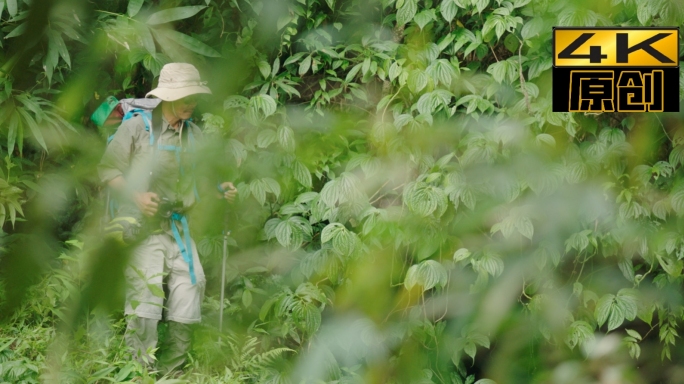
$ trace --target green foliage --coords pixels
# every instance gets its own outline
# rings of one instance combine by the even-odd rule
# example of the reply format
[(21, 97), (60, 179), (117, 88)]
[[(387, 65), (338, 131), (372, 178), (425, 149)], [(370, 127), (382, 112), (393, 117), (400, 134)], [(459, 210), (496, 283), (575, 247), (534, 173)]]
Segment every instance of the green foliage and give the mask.
[[(78, 381), (152, 380), (150, 372), (132, 362), (122, 346), (123, 320), (119, 312), (106, 316), (84, 304), (88, 293), (83, 283), (104, 261), (73, 270), (75, 261), (53, 250), (76, 233), (97, 248), (96, 217), (103, 210), (95, 175), (103, 144), (85, 118), (105, 96), (143, 97), (166, 62), (179, 61), (197, 64), (215, 95), (199, 104), (208, 142), (197, 169), (235, 182), (239, 199), (229, 210), (231, 252), (224, 308), (230, 331), (219, 335), (215, 322), (220, 307), (217, 281), (222, 249), (220, 206), (206, 201), (193, 214), (192, 226), (209, 280), (203, 325), (195, 331), (196, 342), (185, 379), (197, 382), (327, 382), (432, 382), (437, 383), (576, 382), (611, 371), (620, 380), (665, 381), (657, 356), (676, 371), (681, 355), (677, 338), (684, 311), (680, 298), (684, 251), (680, 225), (684, 209), (684, 135), (677, 114), (587, 115), (551, 112), (552, 26), (645, 26), (680, 25), (684, 17), (681, 7), (669, 1), (556, 2), (520, 0), (356, 1), (141, 0), (88, 2), (73, 0), (51, 1), (43, 13), (30, 11), (40, 2), (0, 1), (0, 32), (5, 59), (0, 72), (0, 150), (3, 156), (0, 178), (0, 305), (12, 320), (0, 332), (0, 379), (9, 382), (37, 382), (62, 373)], [(38, 281), (21, 305), (6, 311), (20, 287), (6, 286), (18, 264)], [(623, 343), (606, 353), (630, 355), (635, 360), (614, 365), (599, 359), (590, 349), (619, 335)], [(361, 331), (346, 320), (351, 313), (366, 323)], [(71, 325), (73, 340), (65, 342), (60, 322)], [(319, 351), (320, 367), (307, 366), (311, 351)], [(52, 252), (30, 248), (43, 239)], [(491, 354), (478, 354), (478, 347), (491, 348)]]

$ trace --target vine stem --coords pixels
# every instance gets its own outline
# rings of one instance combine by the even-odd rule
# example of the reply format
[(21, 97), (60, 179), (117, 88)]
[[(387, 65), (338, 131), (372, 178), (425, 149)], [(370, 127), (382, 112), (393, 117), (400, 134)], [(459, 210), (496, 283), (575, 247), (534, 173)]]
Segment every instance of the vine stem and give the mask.
[(388, 107), (391, 103), (398, 95), (401, 90), (405, 86), (401, 85), (395, 94), (392, 96), (383, 109), (383, 113), (381, 115), (381, 121), (384, 122), (384, 117), (386, 113), (386, 111)]
[(587, 261), (588, 261), (590, 256), (594, 256), (596, 254), (589, 255), (585, 253), (585, 256), (583, 261), (582, 261), (580, 270), (577, 277), (576, 282), (579, 282), (579, 278), (580, 279), (583, 272), (583, 270)]
[[(525, 292), (526, 283), (523, 277), (522, 292), (520, 297), (524, 297), (528, 299), (528, 300), (532, 300), (532, 298), (528, 295)], [(521, 299), (520, 301), (522, 301)]]
[(521, 84), (521, 89), (524, 96), (525, 101), (528, 113), (532, 113), (531, 109), (531, 105), (529, 100), (529, 96), (525, 86), (526, 81), (525, 81), (522, 70), (522, 57), (521, 52), (523, 44), (523, 41), (514, 35), (518, 39), (519, 43), (518, 55), (519, 61), (518, 65), (520, 82)]
[(672, 144), (673, 142), (673, 141), (668, 134), (662, 122), (658, 116), (657, 114), (653, 115), (655, 116), (659, 123), (661, 127), (662, 128), (665, 135)]

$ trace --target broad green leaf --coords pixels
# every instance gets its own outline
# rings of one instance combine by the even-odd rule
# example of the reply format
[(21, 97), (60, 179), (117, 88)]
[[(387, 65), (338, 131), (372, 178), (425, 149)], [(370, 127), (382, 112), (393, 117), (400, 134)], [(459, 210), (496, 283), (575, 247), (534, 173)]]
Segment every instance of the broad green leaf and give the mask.
[(249, 185), (250, 191), (251, 193), (260, 204), (261, 205), (265, 204), (266, 194), (265, 186), (261, 180), (257, 179), (258, 180), (253, 180)]
[(636, 331), (632, 329), (626, 329), (624, 330), (628, 333), (627, 334), (638, 340), (641, 340), (641, 335)]
[(623, 323), (625, 316), (624, 310), (620, 305), (613, 304), (611, 307), (610, 314), (607, 327), (609, 332), (619, 327)]
[(420, 13), (416, 14), (413, 20), (419, 27), (421, 29), (422, 29), (430, 22), (436, 19), (435, 10), (433, 9), (430, 9), (422, 11)]
[(591, 325), (585, 321), (575, 321), (569, 326), (568, 334), (565, 340), (566, 344), (572, 349), (576, 346), (584, 343), (587, 341), (594, 339), (594, 331)]
[(682, 274), (682, 270), (684, 267), (684, 263), (682, 260), (678, 260), (668, 255), (662, 256), (664, 255), (656, 254), (656, 257), (660, 265), (666, 273), (670, 276), (674, 278), (678, 278)]
[(639, 21), (642, 25), (648, 26), (650, 20), (653, 15), (652, 10), (655, 7), (649, 2), (638, 2), (637, 9), (637, 17)]
[(280, 194), (281, 191), (280, 186), (277, 181), (271, 178), (266, 177), (261, 179), (265, 186), (265, 190), (275, 195), (276, 198), (278, 198)]
[(446, 21), (450, 23), (458, 13), (458, 7), (453, 0), (442, 0), (440, 7), (440, 12), (443, 17)]
[(269, 95), (264, 94), (260, 94), (251, 98), (248, 103), (246, 114), (247, 119), (253, 124), (256, 125), (262, 120), (272, 115), (277, 110), (277, 105), (274, 99)]
[(264, 79), (267, 79), (271, 73), (271, 66), (266, 62), (262, 60), (257, 63), (258, 68), (260, 72)]
[(289, 126), (283, 125), (278, 128), (277, 134), (279, 143), (285, 151), (289, 152), (293, 152), (295, 149), (295, 143), (294, 132)]
[(128, 6), (127, 9), (127, 13), (129, 17), (133, 17), (137, 15), (141, 8), (144, 2), (144, 0), (129, 0)]
[(295, 228), (292, 227), (289, 221), (283, 220), (276, 226), (275, 231), (275, 236), (279, 243), (284, 247), (289, 247), (292, 245), (291, 242), (292, 235)]
[(390, 67), (389, 72), (389, 77), (390, 81), (392, 81), (398, 77), (401, 73), (402, 72), (402, 68), (400, 64), (398, 64), (395, 60)]
[(242, 302), (245, 307), (249, 307), (252, 303), (252, 294), (250, 290), (245, 289), (243, 292), (242, 297)]
[(164, 32), (165, 36), (177, 43), (181, 46), (201, 55), (209, 57), (221, 57), (219, 52), (198, 40), (188, 35), (175, 31), (170, 30)]
[(671, 193), (670, 198), (670, 202), (672, 209), (676, 212), (678, 216), (684, 216), (684, 183), (680, 183), (674, 187)]
[(547, 145), (553, 148), (554, 147), (556, 146), (556, 142), (554, 137), (550, 135), (545, 133), (541, 133), (536, 136), (536, 142), (541, 145), (542, 143)]
[(195, 15), (202, 10), (206, 8), (206, 6), (186, 6), (180, 7), (172, 8), (156, 12), (150, 16), (146, 23), (149, 25), (157, 25), (166, 23), (174, 21), (186, 19)]
[(405, 287), (409, 290), (416, 286), (421, 286), (424, 292), (437, 286), (445, 287), (448, 281), (448, 273), (442, 264), (434, 260), (426, 260), (418, 264), (411, 266), (407, 272), (404, 283)]
[(396, 16), (396, 20), (398, 25), (403, 25), (413, 20), (418, 8), (417, 5), (417, 0), (405, 0), (402, 6), (398, 10)]
[(241, 108), (247, 107), (249, 101), (246, 97), (238, 95), (232, 95), (227, 98), (224, 102), (224, 107), (223, 105), (224, 110), (235, 108)]
[(638, 300), (637, 291), (632, 289), (621, 289), (618, 293), (615, 300), (617, 306), (619, 306), (624, 314), (624, 318), (630, 321), (634, 320), (638, 313)]
[(609, 316), (611, 313), (614, 300), (615, 296), (611, 294), (606, 294), (597, 302), (594, 315), (599, 326), (600, 327), (607, 321)]
[(312, 180), (310, 171), (306, 167), (305, 165), (298, 161), (295, 161), (293, 166), (294, 176), (297, 181), (305, 187), (310, 188), (312, 185)]
[(524, 40), (530, 39), (544, 32), (544, 26), (545, 24), (543, 18), (539, 17), (540, 16), (536, 16), (526, 22), (525, 22), (521, 30), (521, 35)]
[(477, 349), (475, 344), (471, 342), (466, 342), (464, 346), (464, 352), (473, 359), (475, 359)]
[(271, 129), (265, 129), (261, 131), (260, 131), (257, 137), (257, 145), (261, 148), (266, 148), (277, 140), (277, 136), (276, 132)]
[(456, 262), (464, 260), (468, 258), (471, 254), (469, 250), (465, 248), (460, 248), (455, 252), (453, 256), (453, 260)]
[(524, 236), (531, 240), (533, 236), (534, 230), (533, 225), (531, 221), (528, 217), (519, 217), (515, 223), (515, 226), (519, 233)]
[(302, 76), (306, 74), (309, 70), (311, 66), (312, 59), (312, 55), (309, 55), (300, 63), (298, 71), (299, 76)]
[(322, 230), (321, 235), (321, 243), (326, 243), (330, 241), (339, 231), (344, 230), (344, 226), (342, 224), (338, 223), (333, 223), (329, 224)]
[(472, 5), (474, 5), (479, 13), (483, 13), (481, 12), (489, 5), (489, 1), (491, 0), (472, 0)]
[(497, 255), (491, 252), (484, 252), (479, 258), (472, 261), (474, 269), (481, 272), (485, 272), (490, 275), (494, 277), (498, 276), (502, 274), (504, 269), (504, 264), (502, 259)]

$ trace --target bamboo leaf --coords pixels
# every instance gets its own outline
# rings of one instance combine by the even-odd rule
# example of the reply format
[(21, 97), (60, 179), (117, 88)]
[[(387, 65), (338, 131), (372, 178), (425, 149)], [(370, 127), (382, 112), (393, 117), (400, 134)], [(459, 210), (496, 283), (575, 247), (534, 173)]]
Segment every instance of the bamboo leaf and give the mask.
[(198, 40), (188, 35), (175, 31), (170, 30), (163, 33), (170, 39), (177, 43), (181, 46), (201, 55), (209, 57), (221, 57), (220, 53), (214, 49)]
[(17, 135), (17, 130), (20, 129), (19, 124), (19, 117), (17, 113), (12, 113), (9, 121), (8, 130), (8, 142), (7, 146), (8, 150), (8, 154), (11, 156), (14, 151), (14, 148)]
[(4, 35), (4, 39), (12, 38), (18, 36), (22, 35), (26, 30), (28, 24), (25, 22), (16, 27), (9, 33), (5, 36)]
[(182, 7), (177, 7), (159, 11), (153, 14), (149, 18), (146, 23), (149, 25), (157, 25), (166, 23), (174, 21), (186, 19), (193, 16), (205, 8), (207, 6), (186, 6)]
[(53, 33), (54, 42), (57, 48), (59, 54), (69, 67), (71, 67), (71, 62), (69, 53), (65, 43), (63, 39), (59, 33), (53, 32), (52, 35)]
[(6, 6), (7, 4), (7, 9), (11, 17), (17, 16), (18, 10), (17, 0), (5, 0)]
[(144, 2), (144, 0), (130, 0), (128, 4), (127, 11), (128, 16), (132, 18), (136, 16), (140, 10)]
[(31, 117), (29, 113), (22, 108), (17, 108), (17, 110), (23, 118), (25, 125), (28, 125), (29, 128), (34, 137), (45, 151), (49, 151), (48, 150), (47, 146), (41, 131), (35, 120)]

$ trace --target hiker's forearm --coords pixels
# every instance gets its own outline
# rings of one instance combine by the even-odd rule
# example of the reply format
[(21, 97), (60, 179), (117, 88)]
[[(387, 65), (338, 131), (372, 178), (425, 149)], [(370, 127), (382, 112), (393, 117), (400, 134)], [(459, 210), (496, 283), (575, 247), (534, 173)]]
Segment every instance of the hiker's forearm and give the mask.
[(123, 176), (119, 175), (114, 178), (108, 182), (108, 186), (116, 191), (123, 194), (126, 188), (126, 182)]
[(122, 175), (118, 175), (109, 181), (107, 184), (112, 190), (116, 192), (116, 194), (126, 199), (134, 200), (136, 192), (130, 188), (126, 180)]

